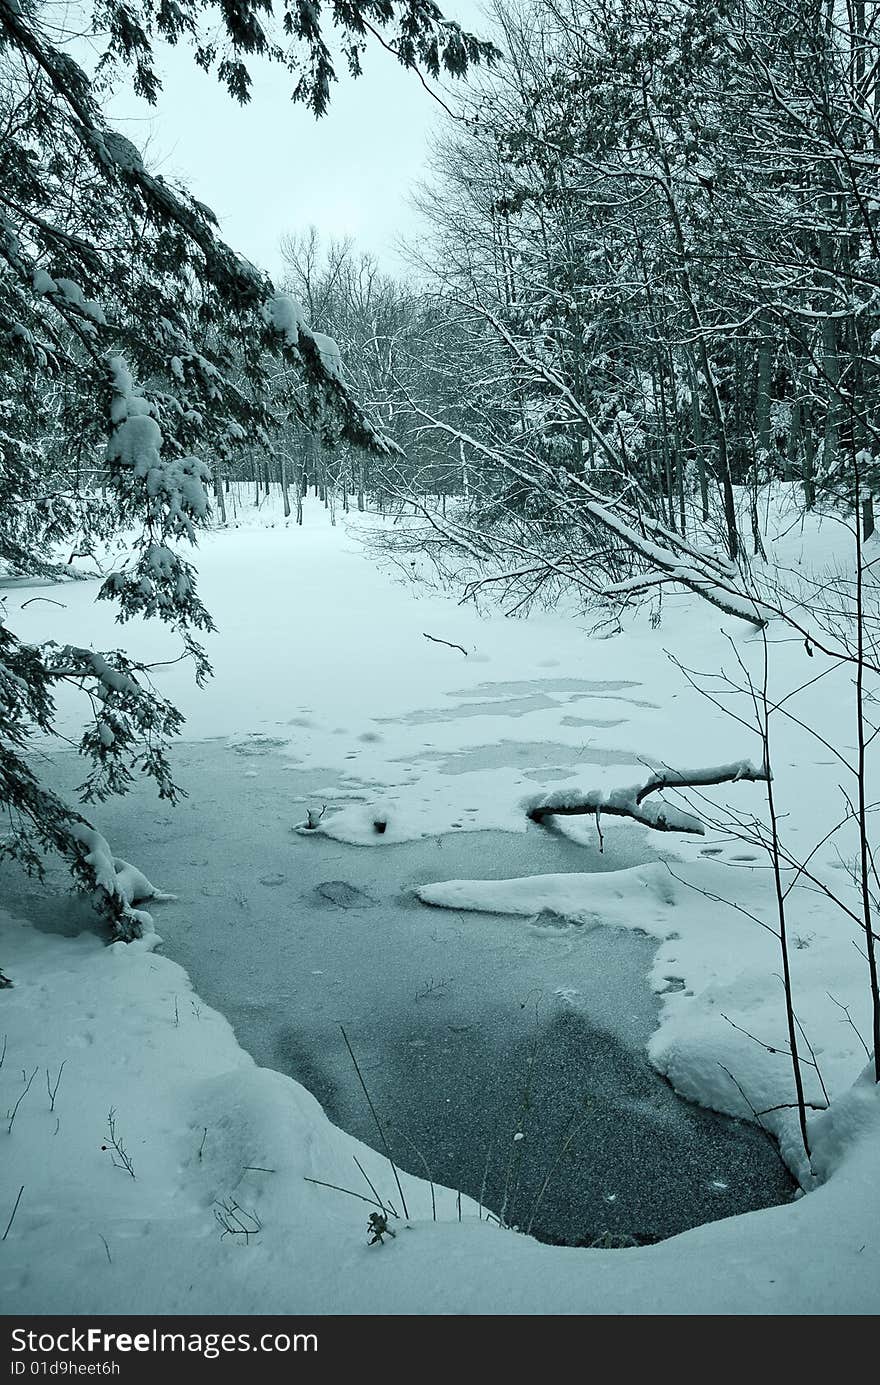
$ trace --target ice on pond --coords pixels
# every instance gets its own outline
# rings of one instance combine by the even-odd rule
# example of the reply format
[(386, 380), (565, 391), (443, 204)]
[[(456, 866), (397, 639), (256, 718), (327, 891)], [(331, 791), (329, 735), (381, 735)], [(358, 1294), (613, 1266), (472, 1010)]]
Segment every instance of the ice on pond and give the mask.
[[(416, 898), (416, 888), (431, 882), (594, 872), (614, 887), (609, 872), (651, 865), (657, 845), (640, 829), (623, 829), (600, 851), (532, 826), (521, 833), (463, 831), (370, 850), (289, 829), (319, 780), (267, 755), (258, 780), (243, 780), (232, 747), (206, 743), (187, 746), (187, 798), (176, 811), (153, 820), (149, 872), (181, 898), (161, 916), (166, 953), (185, 966), (201, 998), (228, 1016), (242, 1045), (262, 1064), (286, 1072), (310, 1088), (335, 1122), (371, 1144), (376, 1130), (339, 1027), (344, 1026), (400, 1164), (424, 1174), (423, 1155), (435, 1179), (499, 1208), (507, 1197), (507, 1216), (547, 1239), (588, 1245), (604, 1235), (651, 1241), (708, 1220), (780, 1201), (791, 1191), (782, 1166), (762, 1132), (681, 1101), (646, 1061), (645, 1046), (657, 1024), (658, 1002), (646, 982), (657, 942), (631, 929), (574, 926), (559, 912), (517, 917), (428, 908)], [(144, 815), (156, 811), (144, 790), (94, 812), (100, 827), (111, 814), (114, 851), (142, 858)], [(87, 909), (72, 914), (15, 882), (3, 869), (8, 904), (46, 929), (55, 928), (60, 914), (92, 927)], [(64, 774), (72, 784), (81, 769), (76, 757), (64, 757)], [(509, 1151), (518, 1149), (515, 1181), (508, 1180)], [(236, 784), (235, 810), (230, 812), (229, 781)], [(550, 1166), (556, 1170), (547, 1190), (541, 1191)]]

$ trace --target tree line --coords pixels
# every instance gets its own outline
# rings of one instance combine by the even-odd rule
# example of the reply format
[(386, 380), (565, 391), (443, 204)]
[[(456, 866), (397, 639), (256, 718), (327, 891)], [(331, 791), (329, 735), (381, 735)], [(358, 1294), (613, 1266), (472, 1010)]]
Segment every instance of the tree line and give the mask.
[(876, 7), (849, 0), (521, 0), (496, 5), (494, 20), (504, 60), (469, 84), (437, 145), (431, 177), (418, 196), (426, 231), (413, 261), (415, 292), (398, 291), (399, 324), (390, 318), (367, 340), (369, 314), (355, 327), (341, 308), (333, 322), (355, 373), (382, 341), (382, 367), (361, 376), (364, 395), (397, 421), (409, 461), (391, 470), (399, 491), (416, 502), (443, 488), (462, 503), (430, 524), (435, 553), (505, 557), (514, 601), (563, 584), (594, 594), (644, 577), (652, 544), (680, 563), (691, 545), (721, 553), (734, 568), (764, 550), (758, 500), (768, 480), (788, 481), (805, 509), (827, 501), (859, 515), (865, 537), (871, 534), (876, 479), (880, 260), (880, 43)]

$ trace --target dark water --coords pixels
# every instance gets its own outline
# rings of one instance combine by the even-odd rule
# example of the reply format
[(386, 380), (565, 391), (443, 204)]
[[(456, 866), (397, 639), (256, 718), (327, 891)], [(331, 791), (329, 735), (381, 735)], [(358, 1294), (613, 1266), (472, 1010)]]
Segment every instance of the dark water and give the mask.
[[(545, 1239), (587, 1245), (604, 1234), (652, 1241), (703, 1222), (783, 1201), (793, 1189), (770, 1143), (754, 1127), (712, 1114), (682, 1101), (648, 1064), (643, 1049), (657, 1023), (658, 1002), (646, 983), (655, 944), (639, 933), (428, 908), (415, 899), (415, 888), (429, 881), (616, 869), (655, 858), (649, 834), (635, 827), (607, 833), (604, 855), (531, 826), (524, 834), (460, 832), (397, 846), (354, 847), (291, 831), (327, 772), (306, 775), (279, 757), (205, 742), (181, 747), (176, 761), (190, 797), (173, 810), (141, 791), (92, 814), (119, 853), (180, 899), (153, 911), (167, 954), (186, 967), (199, 994), (229, 1018), (241, 1043), (258, 1062), (290, 1074), (314, 1092), (334, 1122), (377, 1148), (381, 1142), (340, 1028), (345, 1031), (399, 1164), (467, 1193), (515, 1224)], [(57, 871), (42, 896), (6, 867), (0, 885), (6, 906), (47, 928), (58, 928)], [(77, 782), (73, 756), (56, 759), (60, 788)], [(85, 908), (66, 909), (66, 929), (90, 925)]]

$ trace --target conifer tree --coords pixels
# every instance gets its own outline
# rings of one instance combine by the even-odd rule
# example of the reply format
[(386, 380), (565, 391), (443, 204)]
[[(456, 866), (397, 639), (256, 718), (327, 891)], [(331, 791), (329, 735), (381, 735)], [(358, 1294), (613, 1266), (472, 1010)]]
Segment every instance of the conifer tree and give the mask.
[[(105, 45), (93, 75), (78, 66), (37, 0), (0, 0), (0, 571), (52, 575), (59, 563), (58, 544), (81, 554), (112, 532), (135, 532), (131, 556), (104, 579), (98, 598), (117, 603), (120, 618), (157, 617), (177, 629), (201, 682), (211, 671), (197, 636), (213, 628), (188, 553), (209, 513), (211, 464), (243, 440), (269, 450), (279, 378), (289, 381), (286, 406), (329, 446), (342, 441), (380, 454), (393, 449), (348, 392), (325, 338), (311, 332), (301, 307), (222, 241), (212, 211), (150, 170), (134, 143), (107, 125), (96, 86), (118, 67), (129, 70), (137, 93), (154, 103), (162, 86), (153, 55), (157, 39), (190, 44), (195, 62), (216, 73), (236, 101), (248, 101), (252, 59), (280, 61), (292, 72), (293, 96), (323, 114), (336, 76), (324, 19), (331, 20), (349, 73), (357, 76), (367, 40), (375, 34), (408, 66), (457, 76), (495, 51), (445, 19), (430, 0), (334, 0), (323, 8), (309, 0), (199, 0), (96, 0), (92, 31)], [(45, 849), (59, 851), (121, 937), (135, 937), (142, 921), (117, 885), (110, 849), (79, 812), (40, 782), (26, 753), (31, 736), (53, 730), (57, 686), (69, 682), (85, 693), (91, 713), (79, 746), (90, 765), (83, 791), (86, 802), (124, 791), (138, 769), (153, 778), (162, 798), (177, 796), (166, 745), (183, 723), (180, 712), (151, 688), (148, 670), (123, 652), (22, 642), (0, 613), (0, 802), (9, 818), (0, 849), (39, 873)]]

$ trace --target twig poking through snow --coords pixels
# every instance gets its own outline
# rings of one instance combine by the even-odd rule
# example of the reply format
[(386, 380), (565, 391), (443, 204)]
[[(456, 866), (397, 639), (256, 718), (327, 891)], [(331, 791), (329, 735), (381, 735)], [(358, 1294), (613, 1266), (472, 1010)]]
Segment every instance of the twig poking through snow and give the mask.
[(132, 1162), (127, 1152), (124, 1148), (121, 1138), (117, 1136), (115, 1119), (116, 1113), (115, 1108), (111, 1108), (108, 1114), (108, 1143), (113, 1152), (112, 1160), (114, 1167), (123, 1168), (134, 1181), (135, 1175)]
[(377, 1203), (372, 1199), (350, 1189), (346, 1188), (327, 1182), (306, 1176), (304, 1176), (304, 1181), (312, 1184), (332, 1190), (341, 1192), (357, 1199), (363, 1201), (369, 1205), (384, 1206), (381, 1201)]
[(852, 1020), (849, 1009), (828, 992), (825, 992), (828, 997), (844, 1014), (847, 1022), (861, 1044), (869, 1061), (873, 1058), (870, 1050), (862, 1035)]
[(354, 1154), (353, 1159), (364, 1179), (377, 1201), (383, 1212), (387, 1217), (388, 1211), (375, 1186), (367, 1174), (363, 1166)]
[(61, 1063), (54, 1086), (52, 1086), (48, 1067), (46, 1071), (47, 1092), (50, 1100), (50, 1111), (54, 1113), (55, 1107), (55, 1102), (66, 1060)]
[(258, 1234), (262, 1229), (262, 1223), (256, 1212), (245, 1209), (231, 1198), (218, 1203), (214, 1210), (215, 1219), (222, 1228), (221, 1241), (228, 1235), (244, 1237), (245, 1244), (249, 1244), (250, 1238)]
[(432, 642), (444, 645), (451, 648), (459, 650), (468, 658), (468, 651), (462, 646), (456, 643), (447, 641), (431, 635), (423, 631), (423, 637)]
[(27, 1080), (23, 1090), (9, 1116), (7, 1131), (11, 1133), (18, 1110), (21, 1104), (28, 1092), (39, 1068), (35, 1068)]
[(24, 1185), (22, 1185), (19, 1190), (13, 1209), (2, 1238), (2, 1241), (5, 1241), (11, 1228), (22, 1196), (24, 1191)]
[(298, 825), (293, 829), (298, 832), (309, 832), (317, 830), (318, 826), (326, 811), (326, 804), (324, 804), (319, 812), (311, 808), (307, 812), (307, 819)]
[(351, 1058), (361, 1086), (384, 1147), (386, 1155), (390, 1163), (401, 1200), (404, 1216), (408, 1219), (409, 1215), (405, 1198), (395, 1163), (392, 1156), (387, 1136), (376, 1111), (344, 1027), (340, 1024), (340, 1029), (347, 1049)]
[(794, 1176), (800, 1188), (804, 1188), (797, 1174), (788, 1164), (782, 1154), (776, 1139), (761, 1119), (760, 1115), (746, 1094), (742, 1086), (730, 1071), (723, 1063), (717, 1064), (727, 1075), (737, 1088), (744, 1102), (750, 1110), (755, 1121), (767, 1138), (787, 1174)]

